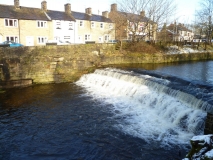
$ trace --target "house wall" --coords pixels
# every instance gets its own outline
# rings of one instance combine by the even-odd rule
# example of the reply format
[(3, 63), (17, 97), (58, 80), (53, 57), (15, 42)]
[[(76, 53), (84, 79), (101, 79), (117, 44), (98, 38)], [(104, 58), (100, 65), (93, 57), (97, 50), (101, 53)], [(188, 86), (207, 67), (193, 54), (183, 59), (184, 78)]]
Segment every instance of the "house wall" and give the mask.
[(46, 37), (48, 39), (53, 39), (53, 25), (52, 21), (47, 21), (47, 26), (45, 28), (41, 28), (37, 27), (37, 21), (33, 20), (19, 20), (20, 32), (20, 43), (24, 44), (22, 45), (27, 45), (26, 38), (27, 37), (33, 37), (33, 41), (35, 46), (45, 45), (46, 44), (42, 44), (38, 43), (38, 37)]
[[(128, 39), (127, 27), (127, 23), (128, 24), (126, 19), (124, 18), (126, 17), (120, 16), (122, 15), (118, 13), (117, 10), (113, 10), (109, 13), (109, 17), (115, 24), (115, 39), (120, 39), (118, 40), (124, 39)], [(115, 5), (114, 7), (116, 7)]]
[(19, 40), (19, 25), (16, 26), (18, 27), (6, 26), (5, 25), (5, 20), (4, 18), (0, 18), (0, 34), (2, 38), (1, 37), (2, 41), (6, 41), (6, 37), (9, 36), (17, 36)]
[[(72, 43), (76, 43), (77, 42), (77, 38), (76, 33), (78, 33), (77, 23), (73, 21), (69, 21), (57, 20), (53, 20), (53, 39), (59, 39), (65, 42), (66, 41), (68, 41)], [(56, 24), (59, 22), (61, 23), (60, 28), (58, 27), (60, 26)], [(71, 25), (73, 26), (69, 26), (69, 23), (73, 24)], [(67, 39), (67, 37), (70, 37), (70, 39)], [(50, 37), (49, 40), (52, 40)]]
[[(94, 21), (77, 20), (78, 26), (78, 42), (81, 43), (85, 43), (87, 41), (95, 41), (97, 43), (103, 43), (108, 41), (109, 40), (105, 40), (105, 36), (109, 35), (109, 38), (107, 39), (115, 39), (115, 32), (114, 27), (115, 27), (113, 23), (100, 22)], [(85, 37), (85, 35), (90, 35), (90, 39), (86, 40)], [(83, 26), (80, 26), (80, 21), (83, 21)], [(101, 23), (103, 24), (103, 28), (100, 27)], [(109, 27), (110, 23), (112, 26), (112, 28)], [(92, 23), (94, 23), (94, 27), (92, 27)]]
[(26, 46), (27, 45), (26, 38), (28, 37), (32, 37), (34, 45), (43, 45), (45, 44), (40, 44), (38, 43), (38, 39), (39, 35), (41, 37), (53, 38), (53, 26), (51, 21), (47, 21), (47, 27), (43, 28), (41, 28), (37, 27), (37, 21), (33, 20), (17, 20), (17, 27), (5, 26), (5, 20), (6, 19), (2, 18), (0, 20), (0, 34), (2, 37), (2, 41), (6, 41), (6, 37), (9, 36), (17, 36), (18, 38), (18, 42)]

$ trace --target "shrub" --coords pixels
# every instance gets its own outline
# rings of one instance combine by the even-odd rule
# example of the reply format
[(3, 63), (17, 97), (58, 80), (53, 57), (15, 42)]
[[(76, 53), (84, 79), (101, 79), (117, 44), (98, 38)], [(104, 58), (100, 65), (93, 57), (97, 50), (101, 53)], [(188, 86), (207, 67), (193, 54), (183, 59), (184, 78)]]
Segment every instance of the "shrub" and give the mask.
[(132, 42), (130, 43), (124, 43), (126, 44), (122, 46), (125, 46), (123, 49), (134, 52), (150, 53), (157, 53), (166, 51), (166, 47), (163, 45), (153, 43), (149, 42), (150, 43), (144, 42)]

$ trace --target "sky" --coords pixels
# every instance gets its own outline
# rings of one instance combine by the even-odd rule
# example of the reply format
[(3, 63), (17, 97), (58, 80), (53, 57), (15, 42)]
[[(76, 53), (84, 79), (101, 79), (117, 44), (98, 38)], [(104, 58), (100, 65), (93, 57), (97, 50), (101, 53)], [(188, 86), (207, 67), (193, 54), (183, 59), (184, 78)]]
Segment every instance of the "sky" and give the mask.
[[(100, 14), (104, 11), (110, 11), (110, 5), (117, 2), (117, 0), (46, 0), (47, 2), (47, 7), (49, 10), (53, 10), (64, 11), (64, 4), (69, 3), (71, 4), (71, 10), (81, 12), (85, 12), (85, 8), (91, 7), (92, 9), (92, 13), (95, 14)], [(200, 0), (174, 0), (177, 5), (177, 9), (176, 13), (177, 13), (173, 18), (175, 22), (175, 20), (180, 23), (189, 23), (193, 21), (194, 21), (194, 13), (199, 7), (199, 1), (202, 1)], [(32, 7), (36, 8), (40, 8), (42, 0), (19, 0), (20, 4), (20, 6)], [(14, 0), (0, 0), (0, 4), (14, 5)]]
[(195, 20), (195, 11), (199, 9), (199, 5), (202, 0), (176, 0), (177, 8), (177, 14), (174, 19), (178, 19), (176, 20), (179, 21), (183, 23), (193, 23)]

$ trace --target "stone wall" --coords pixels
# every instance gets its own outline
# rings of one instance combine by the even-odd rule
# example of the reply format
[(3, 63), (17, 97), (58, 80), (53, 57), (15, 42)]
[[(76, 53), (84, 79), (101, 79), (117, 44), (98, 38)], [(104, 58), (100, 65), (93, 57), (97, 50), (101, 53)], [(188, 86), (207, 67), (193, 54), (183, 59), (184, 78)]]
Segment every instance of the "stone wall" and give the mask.
[(213, 115), (209, 113), (207, 113), (207, 115), (205, 125), (204, 134), (212, 134), (213, 132)]
[[(104, 66), (105, 65), (115, 64), (148, 63), (163, 63), (184, 61), (201, 60), (208, 60), (213, 59), (213, 53), (209, 53), (183, 54), (170, 55), (161, 53), (157, 54), (130, 53), (123, 51), (115, 50), (114, 45), (108, 44), (89, 44), (85, 45), (56, 46), (47, 46), (15, 48), (0, 48), (0, 88), (9, 87), (13, 87), (13, 81), (15, 84), (14, 86), (18, 86), (18, 80), (21, 80), (20, 85), (29, 85), (29, 79), (34, 83), (54, 83), (71, 82), (75, 81), (83, 74), (87, 73), (91, 71), (95, 68)], [(10, 84), (9, 86), (5, 84)]]

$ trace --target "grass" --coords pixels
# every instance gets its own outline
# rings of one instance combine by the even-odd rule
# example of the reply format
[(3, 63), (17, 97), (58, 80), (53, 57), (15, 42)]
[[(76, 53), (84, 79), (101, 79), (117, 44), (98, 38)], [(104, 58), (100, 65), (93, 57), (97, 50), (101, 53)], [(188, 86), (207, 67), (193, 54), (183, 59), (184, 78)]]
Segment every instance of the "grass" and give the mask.
[(0, 89), (0, 94), (6, 92), (4, 90)]

